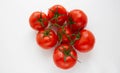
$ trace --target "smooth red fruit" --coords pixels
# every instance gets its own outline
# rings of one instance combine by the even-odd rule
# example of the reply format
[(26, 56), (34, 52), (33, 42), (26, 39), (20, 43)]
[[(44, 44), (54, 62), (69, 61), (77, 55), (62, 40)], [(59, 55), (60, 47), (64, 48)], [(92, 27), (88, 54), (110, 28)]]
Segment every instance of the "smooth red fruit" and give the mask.
[(67, 18), (67, 12), (65, 8), (63, 6), (59, 5), (55, 5), (51, 7), (48, 12), (48, 17), (51, 23), (54, 24), (63, 25), (64, 21), (65, 22)]
[(79, 39), (75, 41), (74, 46), (78, 51), (83, 52), (90, 52), (88, 51), (92, 50), (93, 46), (94, 48), (95, 38), (93, 34), (91, 34), (93, 33), (88, 30), (84, 29), (80, 31), (80, 38)]
[(76, 9), (71, 11), (68, 13), (68, 21), (67, 21), (73, 32), (76, 32), (84, 28), (87, 24), (87, 17), (85, 13), (81, 10)]
[(40, 30), (37, 35), (36, 38), (36, 40), (39, 46), (40, 46), (44, 49), (49, 49), (56, 45), (58, 40), (58, 38), (54, 31), (50, 29), (43, 29), (45, 30)]
[(29, 19), (30, 26), (35, 30), (39, 30), (38, 31), (42, 29), (43, 29), (48, 26), (48, 19), (45, 13), (37, 11), (35, 12), (33, 12)]
[(62, 44), (58, 46), (57, 46), (54, 51), (53, 55), (53, 59), (56, 66), (62, 69), (68, 69), (72, 67), (76, 64), (77, 58), (77, 54), (75, 50), (74, 51), (73, 47), (67, 44)]

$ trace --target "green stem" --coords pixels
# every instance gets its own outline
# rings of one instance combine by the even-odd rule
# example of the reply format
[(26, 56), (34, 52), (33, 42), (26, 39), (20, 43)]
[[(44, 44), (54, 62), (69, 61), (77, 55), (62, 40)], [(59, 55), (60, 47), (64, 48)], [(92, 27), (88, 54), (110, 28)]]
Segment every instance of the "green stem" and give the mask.
[(70, 55), (73, 59), (77, 60), (77, 62), (81, 63), (81, 61), (79, 60), (74, 56), (70, 54)]
[(49, 9), (54, 15), (52, 19), (49, 21), (55, 20), (57, 23), (58, 21), (59, 16), (64, 16), (64, 14), (60, 14), (58, 11), (58, 7), (57, 5), (55, 13), (53, 10)]
[(48, 36), (50, 32), (50, 29), (48, 29), (44, 31), (44, 36), (42, 37)]
[(44, 24), (44, 20), (45, 21), (47, 20), (44, 18), (42, 18), (42, 13), (40, 13), (40, 18), (38, 20), (42, 26), (42, 27), (46, 26)]

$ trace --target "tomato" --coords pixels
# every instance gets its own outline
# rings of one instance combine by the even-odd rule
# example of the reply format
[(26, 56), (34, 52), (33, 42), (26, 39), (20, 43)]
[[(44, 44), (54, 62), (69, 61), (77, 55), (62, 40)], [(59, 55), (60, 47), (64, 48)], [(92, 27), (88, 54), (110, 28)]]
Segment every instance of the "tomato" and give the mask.
[(53, 59), (56, 66), (62, 69), (68, 69), (72, 67), (76, 64), (77, 58), (77, 54), (75, 50), (74, 51), (73, 47), (67, 44), (62, 44), (58, 46), (57, 46), (54, 51), (53, 55)]
[(63, 6), (59, 5), (55, 5), (51, 7), (48, 12), (48, 18), (52, 24), (57, 24), (61, 26), (61, 24), (62, 26), (65, 21), (66, 21), (67, 17), (67, 12), (65, 8)]
[(86, 15), (83, 11), (77, 9), (70, 11), (68, 14), (68, 20), (67, 21), (73, 32), (74, 32), (78, 31), (84, 28), (87, 24), (87, 16)]
[(37, 11), (35, 12), (33, 12), (29, 19), (30, 26), (34, 29), (39, 31), (39, 30), (43, 29), (48, 26), (48, 19), (45, 13)]
[(57, 33), (59, 38), (59, 42), (64, 43), (70, 43), (72, 39), (71, 38), (72, 33), (71, 29), (67, 26), (63, 27), (62, 27), (58, 29)]
[(43, 47), (45, 49), (49, 49), (56, 45), (57, 43), (58, 38), (54, 31), (50, 29), (42, 29), (44, 30), (40, 30), (37, 35), (36, 38), (36, 40), (39, 46)]
[(95, 38), (93, 34), (91, 34), (93, 33), (88, 30), (84, 29), (80, 31), (80, 38), (79, 39), (75, 41), (74, 46), (78, 51), (83, 52), (90, 52), (88, 51), (92, 50), (93, 46), (94, 48)]

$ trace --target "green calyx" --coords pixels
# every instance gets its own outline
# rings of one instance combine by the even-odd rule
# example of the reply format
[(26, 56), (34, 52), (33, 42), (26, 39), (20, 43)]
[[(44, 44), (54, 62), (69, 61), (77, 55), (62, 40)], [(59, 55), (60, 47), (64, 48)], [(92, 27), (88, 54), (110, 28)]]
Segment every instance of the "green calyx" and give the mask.
[(75, 23), (72, 18), (73, 17), (69, 17), (68, 20), (68, 24), (70, 24), (70, 25)]
[(61, 15), (57, 12), (55, 12), (54, 17), (56, 19)]
[(69, 56), (76, 60), (80, 63), (81, 63), (76, 57), (71, 54), (72, 49), (70, 47), (67, 49), (63, 46), (62, 45), (63, 50), (60, 49), (58, 50), (64, 54), (64, 62), (66, 62), (66, 58)]
[(50, 9), (50, 10), (54, 15), (52, 19), (50, 20), (55, 20), (57, 23), (58, 21), (59, 16), (63, 16), (65, 14), (60, 14), (58, 11), (58, 5), (56, 8), (56, 11), (54, 11)]
[(38, 20), (40, 23), (43, 28), (44, 26), (44, 21), (46, 21), (46, 19), (44, 18), (42, 18), (42, 14), (41, 12), (40, 17)]
[(44, 31), (44, 37), (49, 35), (50, 31), (50, 29), (48, 29)]
[(75, 39), (70, 41), (70, 44), (73, 45), (74, 44), (76, 40), (80, 39), (80, 32), (76, 33), (78, 34), (72, 34), (72, 36), (75, 36)]
[(69, 47), (67, 50), (64, 46), (62, 46), (63, 50), (60, 49), (58, 50), (64, 54), (64, 62), (66, 62), (66, 58), (69, 56), (73, 58), (73, 59), (79, 61), (77, 62), (81, 63), (77, 58), (76, 56), (75, 58), (75, 56), (71, 54), (72, 48)]
[(71, 48), (67, 49), (63, 46), (62, 45), (63, 50), (59, 49), (64, 55), (64, 62), (66, 62), (66, 58), (69, 56), (71, 56), (72, 58), (70, 51), (71, 53)]

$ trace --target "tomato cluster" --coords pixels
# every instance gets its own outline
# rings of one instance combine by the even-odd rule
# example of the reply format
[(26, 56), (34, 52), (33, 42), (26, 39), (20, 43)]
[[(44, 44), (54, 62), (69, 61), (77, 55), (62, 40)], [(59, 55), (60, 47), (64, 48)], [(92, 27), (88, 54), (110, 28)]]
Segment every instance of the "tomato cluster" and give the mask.
[(39, 46), (40, 46), (44, 49), (50, 49), (56, 45), (58, 45), (57, 46), (54, 51), (53, 55), (53, 59), (56, 66), (63, 69), (68, 69), (74, 66), (78, 60), (77, 54), (75, 49), (76, 49), (80, 52), (84, 52), (82, 53), (88, 52), (94, 47), (95, 39), (94, 35), (88, 30), (83, 28), (85, 28), (87, 24), (87, 17), (85, 13), (82, 10), (78, 9), (71, 10), (69, 13), (63, 6), (59, 5), (54, 5), (48, 10), (48, 14), (47, 15), (43, 12), (38, 12), (40, 11), (33, 12), (29, 19), (30, 26), (35, 30), (39, 31), (38, 32), (36, 36), (36, 40)]

